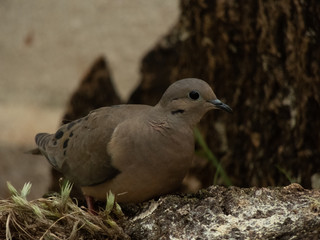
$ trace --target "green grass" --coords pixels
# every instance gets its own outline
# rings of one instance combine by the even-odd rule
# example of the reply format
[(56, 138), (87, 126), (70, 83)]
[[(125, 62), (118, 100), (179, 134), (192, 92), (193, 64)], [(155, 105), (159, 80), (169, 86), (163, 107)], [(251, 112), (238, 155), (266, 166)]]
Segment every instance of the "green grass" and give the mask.
[(197, 127), (194, 130), (194, 133), (196, 141), (199, 145), (204, 153), (205, 156), (212, 165), (216, 168), (216, 172), (213, 180), (213, 184), (217, 184), (219, 178), (221, 177), (222, 181), (223, 181), (224, 185), (229, 186), (233, 185), (229, 177), (223, 168), (218, 160), (209, 148), (205, 140)]
[(301, 182), (302, 181), (297, 178), (294, 178), (291, 173), (291, 172), (282, 167), (278, 166), (280, 165), (275, 165), (275, 166), (278, 170), (280, 172), (285, 176), (290, 183), (298, 183), (300, 184)]

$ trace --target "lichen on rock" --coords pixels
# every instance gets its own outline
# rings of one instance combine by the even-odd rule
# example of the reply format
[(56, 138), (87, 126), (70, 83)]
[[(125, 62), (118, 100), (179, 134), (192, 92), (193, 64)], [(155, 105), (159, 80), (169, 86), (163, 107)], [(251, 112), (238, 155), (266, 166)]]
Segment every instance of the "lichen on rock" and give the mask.
[(162, 197), (157, 201), (150, 201), (142, 206), (138, 215), (132, 217), (124, 228), (126, 233), (134, 239), (228, 239), (232, 238), (237, 239), (297, 239), (320, 236), (320, 190), (309, 190), (303, 189), (299, 184), (292, 184), (286, 187), (268, 188), (245, 188), (213, 186), (196, 194), (186, 196), (180, 195), (173, 195)]

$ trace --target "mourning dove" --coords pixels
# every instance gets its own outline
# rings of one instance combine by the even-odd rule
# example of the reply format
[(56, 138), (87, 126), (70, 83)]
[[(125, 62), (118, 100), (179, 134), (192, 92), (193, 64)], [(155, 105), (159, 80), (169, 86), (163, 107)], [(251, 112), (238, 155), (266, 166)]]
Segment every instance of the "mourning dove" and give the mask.
[(173, 83), (165, 92), (159, 102), (154, 106), (129, 104), (104, 107), (94, 110), (84, 117), (64, 125), (54, 134), (40, 133), (36, 135), (35, 140), (41, 153), (46, 157), (51, 165), (71, 181), (80, 186), (87, 199), (105, 200), (109, 190), (115, 194), (118, 202), (140, 202), (177, 190), (191, 165), (194, 154), (194, 140), (193, 129), (207, 111), (214, 109), (221, 109), (232, 113), (231, 108), (218, 99), (209, 85), (203, 80), (192, 78), (187, 78)]

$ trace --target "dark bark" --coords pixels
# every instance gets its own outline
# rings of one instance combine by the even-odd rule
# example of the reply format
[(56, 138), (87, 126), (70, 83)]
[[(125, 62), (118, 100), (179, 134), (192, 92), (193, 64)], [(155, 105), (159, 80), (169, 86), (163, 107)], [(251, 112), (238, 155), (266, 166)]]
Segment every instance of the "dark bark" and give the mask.
[(79, 86), (72, 95), (67, 107), (65, 114), (64, 112), (63, 120), (70, 121), (77, 119), (86, 115), (94, 109), (108, 105), (113, 105), (120, 104), (121, 100), (115, 90), (112, 82), (112, 78), (109, 67), (104, 57), (98, 57), (95, 61), (88, 72), (84, 77)]
[(183, 0), (181, 4), (181, 13), (177, 25), (143, 58), (141, 70), (142, 78), (141, 83), (130, 99), (130, 103), (156, 103), (167, 86), (174, 81), (187, 77), (195, 77), (203, 79), (210, 83), (219, 97), (234, 109), (234, 114), (230, 116), (222, 112), (209, 113), (200, 125), (210, 147), (219, 158), (236, 186), (260, 186), (289, 184), (288, 176), (298, 181), (305, 187), (311, 187), (311, 176), (320, 170), (320, 40), (320, 2), (315, 0), (309, 1), (288, 0), (280, 1), (259, 1), (253, 0), (244, 2), (232, 1), (215, 1), (207, 0), (189, 1)]

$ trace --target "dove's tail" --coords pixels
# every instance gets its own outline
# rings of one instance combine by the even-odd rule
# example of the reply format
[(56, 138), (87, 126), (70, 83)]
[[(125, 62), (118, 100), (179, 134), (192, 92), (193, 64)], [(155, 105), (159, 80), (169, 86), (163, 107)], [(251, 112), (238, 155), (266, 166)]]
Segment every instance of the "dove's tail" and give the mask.
[(39, 148), (43, 150), (44, 150), (47, 144), (50, 139), (51, 134), (45, 133), (38, 133), (35, 137), (35, 141)]
[(25, 152), (26, 154), (41, 155), (42, 154), (39, 148), (35, 148), (30, 150), (29, 150)]
[(35, 141), (37, 145), (40, 152), (47, 157), (48, 157), (46, 153), (47, 146), (51, 138), (51, 134), (45, 133), (38, 133), (35, 137)]
[(28, 154), (38, 155), (42, 155), (45, 151), (45, 147), (49, 139), (50, 134), (46, 133), (40, 133), (36, 135), (35, 140), (35, 141), (38, 146), (39, 147), (34, 149), (24, 152)]

